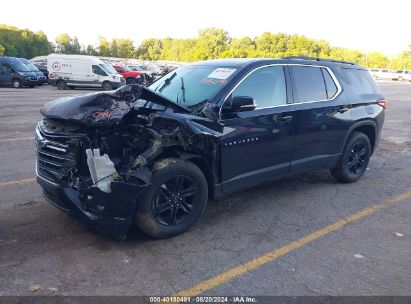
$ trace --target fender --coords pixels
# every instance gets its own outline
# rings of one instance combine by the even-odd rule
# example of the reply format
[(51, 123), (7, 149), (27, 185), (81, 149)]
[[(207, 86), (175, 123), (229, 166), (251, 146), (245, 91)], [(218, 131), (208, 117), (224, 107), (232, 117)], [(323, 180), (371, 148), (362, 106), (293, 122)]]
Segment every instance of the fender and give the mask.
[[(374, 130), (374, 134), (376, 138), (378, 133), (378, 128), (376, 123), (374, 121), (370, 120), (364, 120), (366, 121), (362, 121), (354, 123), (349, 129), (345, 137), (343, 145), (342, 145), (340, 153), (342, 154), (343, 151), (345, 147), (349, 137), (356, 128), (363, 126), (372, 126)], [(374, 143), (374, 145), (373, 150), (374, 150), (376, 143)]]

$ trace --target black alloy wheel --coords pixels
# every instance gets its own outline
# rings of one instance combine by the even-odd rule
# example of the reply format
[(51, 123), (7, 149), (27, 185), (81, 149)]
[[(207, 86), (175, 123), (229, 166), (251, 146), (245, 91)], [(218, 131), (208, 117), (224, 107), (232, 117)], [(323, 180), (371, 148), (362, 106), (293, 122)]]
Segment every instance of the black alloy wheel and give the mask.
[(177, 175), (166, 182), (159, 187), (154, 194), (152, 204), (152, 211), (155, 219), (160, 223), (167, 226), (179, 224), (187, 218), (193, 211), (195, 203), (194, 199), (197, 193), (197, 185), (187, 176)]
[(352, 147), (351, 151), (347, 164), (349, 172), (355, 175), (362, 173), (366, 170), (365, 165), (368, 157), (368, 153), (367, 148), (364, 143), (360, 142), (359, 142)]
[(150, 181), (151, 185), (137, 200), (137, 206), (135, 214), (135, 223), (141, 230), (152, 237), (161, 238), (166, 238), (178, 235), (188, 230), (200, 218), (206, 207), (208, 199), (208, 182), (201, 169), (191, 162), (173, 158), (169, 158), (158, 161), (154, 166), (154, 170)]
[(341, 157), (336, 167), (330, 170), (334, 178), (339, 181), (345, 183), (351, 183), (356, 181), (362, 177), (367, 168), (368, 164), (371, 154), (372, 150), (371, 146), (370, 141), (367, 135), (361, 132), (354, 131), (351, 135), (348, 140)]

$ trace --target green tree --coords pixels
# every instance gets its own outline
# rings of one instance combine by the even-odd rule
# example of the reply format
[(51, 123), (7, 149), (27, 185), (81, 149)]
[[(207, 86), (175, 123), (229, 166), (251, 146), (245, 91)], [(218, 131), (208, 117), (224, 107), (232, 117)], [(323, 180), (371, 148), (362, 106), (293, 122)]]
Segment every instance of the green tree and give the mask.
[(1, 57), (4, 53), (5, 49), (1, 44), (0, 46), (0, 55)]
[(162, 56), (162, 41), (159, 39), (151, 38), (149, 39), (145, 39), (141, 44), (137, 50), (137, 54), (138, 58), (145, 60), (158, 60), (162, 59), (161, 54)]
[(207, 28), (199, 31), (199, 36), (195, 47), (193, 51), (193, 60), (205, 60), (210, 59), (219, 58), (222, 53), (226, 50), (229, 43), (229, 38), (228, 34), (225, 30), (216, 28)]
[(108, 40), (105, 38), (101, 36), (99, 38), (99, 42), (98, 51), (100, 56), (104, 56), (107, 57), (111, 56), (110, 44)]
[(136, 56), (136, 50), (133, 44), (133, 41), (129, 39), (117, 39), (117, 56), (114, 57), (127, 58), (135, 58)]
[(43, 32), (39, 32), (35, 33), (27, 29), (20, 29), (12, 26), (2, 25), (0, 23), (0, 43), (3, 47), (2, 49), (3, 55), (10, 56), (30, 58), (41, 55), (45, 55), (49, 54), (52, 50), (52, 44), (48, 41), (46, 36)]
[(71, 38), (67, 33), (63, 33), (56, 37), (55, 41), (56, 43), (56, 52), (60, 53), (69, 54), (80, 54), (81, 52), (81, 47), (77, 37)]

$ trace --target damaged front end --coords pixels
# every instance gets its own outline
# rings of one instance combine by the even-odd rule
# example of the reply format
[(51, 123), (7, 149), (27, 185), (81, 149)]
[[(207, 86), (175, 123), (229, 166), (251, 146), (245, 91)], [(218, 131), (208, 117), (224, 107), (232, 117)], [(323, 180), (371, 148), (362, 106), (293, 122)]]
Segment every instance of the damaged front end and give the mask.
[(83, 222), (90, 224), (99, 230), (121, 239), (125, 238), (133, 220), (133, 216), (143, 193), (151, 190), (150, 179), (157, 161), (166, 157), (200, 157), (210, 164), (210, 178), (214, 181), (218, 179), (215, 165), (218, 161), (218, 139), (222, 131), (221, 125), (206, 115), (200, 115), (157, 94), (149, 89), (138, 86), (126, 86), (112, 92), (101, 92), (59, 99), (48, 103), (40, 110), (44, 118), (36, 127), (37, 179), (43, 190), (44, 196), (54, 205)]

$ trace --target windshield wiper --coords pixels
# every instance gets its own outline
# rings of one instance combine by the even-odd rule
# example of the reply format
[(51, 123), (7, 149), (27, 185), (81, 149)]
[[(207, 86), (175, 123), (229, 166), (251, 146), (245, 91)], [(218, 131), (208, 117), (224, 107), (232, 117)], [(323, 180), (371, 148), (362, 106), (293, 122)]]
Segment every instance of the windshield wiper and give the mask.
[(177, 95), (176, 102), (179, 103), (179, 94), (181, 90), (182, 93), (182, 100), (185, 104), (186, 99), (185, 101), (185, 89), (183, 77), (179, 77), (181, 78), (181, 83), (180, 90), (179, 90)]
[(155, 91), (157, 91), (161, 93), (162, 90), (169, 85), (170, 85), (171, 81), (177, 74), (175, 73), (173, 73), (169, 78), (165, 79), (163, 83), (160, 83), (159, 86), (156, 87)]

